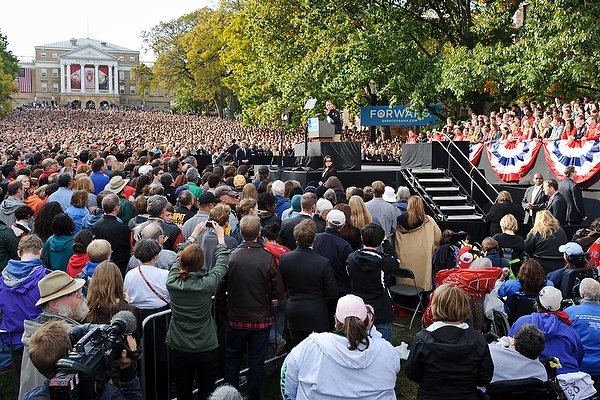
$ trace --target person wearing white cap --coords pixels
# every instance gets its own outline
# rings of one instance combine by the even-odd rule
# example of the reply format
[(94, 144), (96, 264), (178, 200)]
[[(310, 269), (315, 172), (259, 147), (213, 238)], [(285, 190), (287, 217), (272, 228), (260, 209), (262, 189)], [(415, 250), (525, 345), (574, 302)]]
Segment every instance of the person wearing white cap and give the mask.
[(313, 249), (315, 253), (329, 259), (338, 288), (340, 297), (351, 292), (349, 277), (346, 267), (348, 256), (353, 252), (352, 248), (348, 242), (340, 236), (340, 231), (344, 226), (346, 222), (345, 214), (341, 210), (333, 209), (328, 212), (326, 218), (326, 228), (324, 233), (317, 233), (313, 246)]
[(292, 350), (285, 360), (281, 370), (281, 392), (284, 399), (308, 399), (313, 400), (337, 398), (386, 399), (396, 398), (395, 391), (396, 375), (400, 369), (400, 357), (389, 342), (385, 341), (376, 329), (372, 329), (374, 320), (373, 309), (370, 305), (366, 305), (360, 297), (350, 294), (339, 299), (335, 314), (335, 332), (313, 333)]
[(565, 262), (565, 267), (554, 271), (547, 274), (547, 279), (551, 280), (556, 288), (559, 288), (565, 298), (571, 298), (572, 296), (573, 284), (569, 285), (569, 278), (571, 274), (581, 272), (588, 268), (591, 277), (592, 269), (587, 267), (590, 260), (590, 256), (578, 243), (572, 242), (568, 242), (558, 247), (558, 249), (563, 255)]
[(580, 367), (584, 354), (584, 348), (579, 336), (572, 326), (572, 323), (567, 313), (562, 310), (562, 294), (560, 290), (551, 286), (546, 286), (539, 292), (535, 306), (537, 311), (531, 314), (520, 317), (512, 326), (507, 336), (513, 337), (522, 325), (528, 323), (532, 323), (542, 330), (546, 339), (545, 348), (539, 357), (557, 357), (560, 361), (561, 367), (557, 369), (557, 374), (562, 374), (576, 372), (580, 372)]

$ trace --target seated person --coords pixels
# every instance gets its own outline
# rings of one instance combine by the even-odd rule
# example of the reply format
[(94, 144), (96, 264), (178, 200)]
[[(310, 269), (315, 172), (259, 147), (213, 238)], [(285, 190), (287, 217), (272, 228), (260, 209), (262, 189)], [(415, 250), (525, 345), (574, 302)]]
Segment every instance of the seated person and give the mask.
[(491, 355), (494, 365), (494, 371), (491, 383), (502, 381), (532, 378), (536, 378), (546, 382), (548, 378), (546, 370), (543, 364), (539, 361), (539, 357), (545, 346), (545, 337), (541, 330), (536, 326), (532, 324), (524, 324), (515, 334), (514, 338), (506, 338), (511, 342), (507, 345), (503, 340), (489, 345)]
[[(64, 321), (52, 320), (44, 324), (32, 335), (27, 349), (29, 357), (36, 368), (47, 379), (44, 384), (27, 391), (23, 396), (22, 400), (45, 400), (50, 398), (50, 391), (49, 387), (50, 381), (56, 374), (55, 363), (66, 355), (65, 350), (72, 347), (70, 340), (70, 326)], [(142, 400), (142, 394), (139, 380), (136, 375), (132, 360), (127, 357), (127, 351), (123, 349), (119, 363), (120, 390), (108, 382), (102, 394), (102, 399), (115, 399)], [(129, 335), (126, 340), (131, 350), (136, 351), (136, 341)]]
[(482, 252), (483, 256), (489, 259), (492, 263), (492, 267), (508, 268), (509, 264), (507, 260), (500, 255), (499, 249), (499, 245), (497, 241), (491, 237), (486, 237), (482, 242)]
[(589, 261), (589, 253), (584, 252), (582, 248), (579, 244), (573, 242), (569, 242), (558, 247), (559, 251), (563, 253), (563, 257), (565, 261), (564, 268), (558, 269), (547, 274), (547, 279), (553, 282), (553, 286), (561, 290), (564, 298), (571, 298), (572, 287), (567, 287), (569, 283), (569, 279), (568, 275), (573, 272), (574, 269), (585, 268)]
[(546, 286), (539, 292), (536, 305), (536, 312), (518, 318), (511, 328), (508, 335), (513, 337), (522, 325), (529, 323), (536, 325), (544, 333), (545, 339), (545, 348), (541, 355), (543, 357), (558, 357), (562, 368), (557, 368), (557, 375), (575, 372), (579, 372), (581, 363), (584, 355), (584, 348), (578, 334), (574, 329), (567, 313), (561, 310), (562, 302), (562, 294), (560, 290), (550, 286)]
[(596, 381), (600, 376), (600, 336), (597, 322), (600, 318), (600, 283), (591, 278), (585, 278), (580, 282), (579, 291), (582, 298), (581, 304), (569, 307), (565, 310), (573, 324), (572, 325), (573, 329), (578, 333), (585, 350), (584, 356), (580, 366), (581, 370), (591, 375)]
[(546, 279), (543, 268), (536, 260), (529, 258), (523, 262), (516, 279), (507, 280), (509, 270), (504, 269), (498, 281), (499, 286), (498, 291), (498, 296), (505, 298), (507, 303), (510, 304), (511, 297), (515, 295), (531, 299), (535, 299), (543, 287), (548, 286), (554, 286), (552, 281)]

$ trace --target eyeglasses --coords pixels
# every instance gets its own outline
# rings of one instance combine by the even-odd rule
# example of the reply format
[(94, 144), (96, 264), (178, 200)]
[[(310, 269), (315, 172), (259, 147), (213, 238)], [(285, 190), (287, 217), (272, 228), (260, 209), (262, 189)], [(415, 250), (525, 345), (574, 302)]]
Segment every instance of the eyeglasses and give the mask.
[(325, 160), (325, 163), (330, 163), (333, 161), (331, 160)]

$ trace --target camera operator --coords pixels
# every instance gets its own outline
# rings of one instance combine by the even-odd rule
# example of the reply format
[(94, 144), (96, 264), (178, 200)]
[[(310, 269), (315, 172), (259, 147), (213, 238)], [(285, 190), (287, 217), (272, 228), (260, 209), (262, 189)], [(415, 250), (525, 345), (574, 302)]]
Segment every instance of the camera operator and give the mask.
[[(46, 322), (52, 320), (63, 320), (70, 326), (78, 325), (81, 320), (90, 312), (86, 301), (82, 294), (81, 289), (84, 283), (84, 279), (74, 279), (62, 271), (53, 271), (38, 282), (40, 297), (35, 306), (41, 306), (42, 312), (35, 320), (24, 320), (24, 326), (23, 343), (28, 351), (30, 337)], [(24, 351), (21, 371), (20, 390), (20, 399), (26, 391), (43, 383), (44, 378), (32, 364), (27, 351)]]
[[(66, 321), (55, 320), (44, 323), (31, 337), (27, 351), (32, 362), (39, 372), (43, 374), (46, 380), (43, 384), (26, 392), (22, 399), (27, 400), (33, 400), (50, 399), (50, 381), (55, 375), (55, 365), (59, 359), (66, 357), (72, 346), (70, 340), (70, 326)], [(136, 375), (132, 360), (127, 357), (127, 350), (123, 349), (119, 363), (120, 390), (108, 382), (101, 396), (103, 400), (113, 399), (142, 400), (142, 394), (139, 380)], [(127, 338), (128, 345), (132, 351), (136, 351), (136, 343), (130, 334)]]

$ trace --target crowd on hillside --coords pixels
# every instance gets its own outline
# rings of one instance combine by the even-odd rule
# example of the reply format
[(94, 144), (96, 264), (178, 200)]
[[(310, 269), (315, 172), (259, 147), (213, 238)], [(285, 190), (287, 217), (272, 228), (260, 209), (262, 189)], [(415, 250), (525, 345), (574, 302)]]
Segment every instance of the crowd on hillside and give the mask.
[[(16, 110), (0, 122), (4, 149), (2, 171), (4, 200), (0, 204), (0, 307), (3, 313), (0, 328), (13, 334), (0, 337), (12, 359), (13, 373), (23, 399), (47, 398), (48, 383), (55, 373), (52, 349), (60, 348), (56, 360), (64, 356), (64, 343), (53, 343), (81, 322), (108, 323), (119, 310), (133, 313), (131, 350), (140, 345), (146, 353), (146, 399), (166, 398), (174, 386), (179, 399), (191, 398), (194, 385), (203, 399), (209, 396), (218, 377), (237, 389), (242, 381), (238, 373), (247, 350), (247, 396), (258, 399), (265, 374), (279, 371), (276, 361), (263, 365), (265, 360), (288, 351), (280, 371), (283, 398), (316, 398), (329, 395), (341, 398), (392, 398), (402, 356), (407, 377), (419, 384), (419, 398), (473, 398), (490, 383), (521, 378), (551, 379), (540, 359), (558, 357), (550, 369), (564, 390), (578, 386), (578, 394), (593, 394), (593, 380), (599, 377), (600, 344), (596, 321), (600, 318), (600, 290), (596, 270), (600, 240), (600, 220), (568, 239), (564, 227), (588, 223), (579, 188), (572, 180), (574, 169), (564, 172), (568, 178), (559, 182), (536, 175), (521, 204), (502, 191), (487, 217), (490, 233), (481, 243), (471, 243), (466, 232), (441, 231), (435, 220), (426, 214), (424, 201), (404, 187), (394, 188), (379, 180), (364, 188), (341, 184), (332, 157), (325, 155), (321, 179), (302, 187), (297, 181), (272, 180), (268, 166), (252, 169), (246, 158), (253, 147), (271, 153), (282, 131), (265, 128), (242, 128), (238, 121), (137, 111)], [(411, 351), (391, 345), (396, 305), (391, 293), (399, 265), (409, 269), (421, 291), (414, 300), (423, 307), (422, 329), (411, 344)], [(123, 353), (108, 389), (129, 398), (141, 398), (136, 368), (130, 353)], [(141, 329), (141, 321), (149, 315), (171, 309), (171, 321), (167, 330)], [(400, 150), (398, 141), (364, 143), (376, 154)], [(499, 126), (523, 126), (515, 108), (500, 115)], [(599, 108), (584, 101), (571, 106), (578, 119), (581, 111), (591, 120)], [(215, 163), (200, 171), (193, 154), (213, 154)], [(491, 331), (509, 337), (488, 346), (481, 332)], [(290, 149), (304, 134), (301, 130), (284, 136)], [(491, 323), (492, 316), (509, 320), (510, 330)], [(469, 121), (451, 129), (449, 120), (446, 131), (469, 132)], [(354, 141), (367, 133), (348, 130), (343, 136)], [(486, 127), (486, 117), (475, 116), (472, 123)], [(523, 120), (529, 120), (528, 107), (522, 104)], [(507, 304), (492, 304), (500, 295)], [(513, 309), (517, 303), (526, 304), (518, 313)]]

